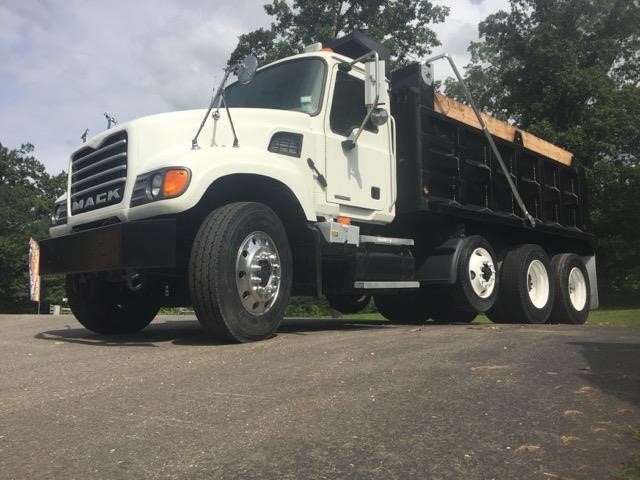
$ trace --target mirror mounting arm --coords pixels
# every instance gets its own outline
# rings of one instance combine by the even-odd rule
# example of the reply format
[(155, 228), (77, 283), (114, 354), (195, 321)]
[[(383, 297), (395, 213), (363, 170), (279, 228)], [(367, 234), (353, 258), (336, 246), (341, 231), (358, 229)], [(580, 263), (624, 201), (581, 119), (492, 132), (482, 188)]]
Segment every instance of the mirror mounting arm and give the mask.
[(375, 51), (371, 51), (355, 59), (350, 62), (341, 62), (338, 66), (339, 70), (345, 72), (349, 72), (354, 64), (365, 61), (366, 60), (375, 59), (376, 63), (379, 61), (379, 54)]
[(198, 142), (198, 138), (203, 128), (210, 113), (216, 104), (217, 99), (222, 95), (223, 90), (232, 68), (226, 68), (224, 77), (213, 97), (211, 101), (210, 105), (192, 141), (192, 150), (196, 150), (200, 149)]
[(359, 137), (370, 118), (379, 101), (379, 97), (376, 97), (375, 103), (369, 107), (366, 115), (364, 119), (353, 138), (354, 139), (348, 139), (341, 142), (343, 149), (348, 150), (352, 150), (356, 145)]
[[(379, 93), (372, 104), (368, 106), (366, 115), (353, 138), (347, 139), (341, 142), (342, 148), (345, 150), (351, 150), (355, 148), (357, 144), (357, 141), (365, 126), (369, 120), (373, 112), (378, 105), (380, 98)], [(338, 64), (339, 71), (346, 72), (350, 71), (353, 65), (358, 62), (369, 61), (375, 61), (375, 69), (376, 73), (380, 71), (379, 66), (379, 56), (377, 51), (371, 51), (350, 62), (345, 62)], [(377, 82), (384, 81), (384, 79), (375, 78)]]
[(196, 150), (200, 148), (198, 144), (198, 138), (204, 126), (209, 115), (214, 107), (220, 108), (220, 104), (223, 104), (228, 116), (234, 139), (233, 147), (238, 147), (238, 140), (230, 112), (224, 97), (224, 90), (230, 73), (234, 72), (238, 77), (238, 81), (242, 84), (248, 84), (252, 80), (257, 68), (257, 60), (255, 56), (251, 55), (247, 55), (243, 60), (234, 65), (226, 67), (224, 77), (212, 99), (209, 107), (197, 131), (195, 136), (192, 140), (192, 150)]
[(230, 112), (225, 99), (224, 93), (222, 93), (221, 96), (222, 104), (224, 105), (230, 125), (234, 139), (233, 143), (233, 147), (235, 148), (239, 147), (239, 142)]

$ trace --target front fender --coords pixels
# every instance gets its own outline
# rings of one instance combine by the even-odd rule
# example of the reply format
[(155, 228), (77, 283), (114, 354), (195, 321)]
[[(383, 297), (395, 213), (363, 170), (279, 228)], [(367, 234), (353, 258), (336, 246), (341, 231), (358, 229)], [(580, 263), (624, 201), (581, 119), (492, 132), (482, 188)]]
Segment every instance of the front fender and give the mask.
[(197, 205), (214, 182), (227, 176), (237, 174), (245, 174), (265, 177), (279, 182), (288, 187), (296, 198), (307, 220), (316, 221), (316, 214), (313, 201), (314, 185), (313, 175), (302, 158), (290, 157), (261, 151), (260, 153), (226, 147), (219, 147), (214, 158), (210, 150), (194, 150), (180, 157), (164, 158), (160, 163), (157, 158), (155, 164), (186, 166), (192, 170), (192, 178), (189, 187), (182, 196), (172, 199), (163, 200), (131, 208), (128, 216), (131, 221), (158, 215), (175, 214), (188, 210)]

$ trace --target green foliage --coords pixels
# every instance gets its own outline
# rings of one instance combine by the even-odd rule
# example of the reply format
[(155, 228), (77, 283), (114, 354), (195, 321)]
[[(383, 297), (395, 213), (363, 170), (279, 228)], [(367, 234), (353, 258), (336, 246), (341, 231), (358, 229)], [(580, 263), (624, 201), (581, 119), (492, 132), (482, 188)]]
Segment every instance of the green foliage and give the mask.
[[(637, 26), (640, 22), (640, 3), (626, 0), (511, 0), (511, 11), (492, 14), (479, 24), (480, 41), (471, 44), (472, 63), (467, 67), (466, 82), (481, 108), (574, 153), (577, 162), (587, 167), (592, 193), (591, 205), (594, 230), (598, 239), (598, 266), (602, 301), (606, 304), (640, 302), (640, 215), (634, 203), (640, 199), (639, 167), (640, 163), (640, 39)], [(447, 93), (464, 101), (459, 86), (451, 79), (445, 82)]]
[[(28, 260), (28, 241), (30, 237), (40, 239), (48, 237), (49, 214), (54, 201), (65, 190), (66, 174), (62, 173), (52, 176), (47, 173), (43, 164), (32, 155), (34, 148), (32, 144), (24, 144), (18, 149), (11, 150), (0, 144), (0, 223), (3, 227), (0, 231), (0, 312), (5, 313), (34, 312), (34, 307), (29, 299)], [(61, 295), (61, 279), (43, 279), (43, 300), (57, 300)], [(50, 291), (52, 296), (46, 294)]]
[(618, 469), (613, 472), (614, 478), (621, 480), (640, 480), (640, 465), (634, 465), (636, 466), (625, 467)]
[(285, 315), (289, 317), (328, 317), (332, 316), (332, 312), (325, 298), (303, 297), (291, 297), (290, 302)]
[(326, 42), (356, 30), (365, 31), (372, 37), (380, 40), (392, 53), (392, 61), (395, 66), (403, 65), (413, 59), (422, 57), (431, 52), (431, 47), (440, 45), (435, 33), (428, 25), (443, 22), (449, 11), (448, 7), (434, 5), (430, 0), (294, 0), (291, 6), (286, 0), (275, 0), (270, 4), (263, 5), (266, 13), (275, 19), (270, 29), (260, 29), (240, 36), (238, 44), (231, 57), (230, 64), (251, 53), (257, 56), (261, 64), (268, 63), (288, 55), (300, 53), (304, 46), (317, 42)]
[[(286, 316), (291, 317), (331, 317), (337, 315), (341, 315), (339, 312), (333, 311), (329, 305), (325, 297), (292, 297), (286, 312)], [(360, 314), (355, 314), (355, 316), (361, 315), (378, 314), (373, 301), (371, 301), (363, 310)]]
[(589, 172), (589, 177), (592, 188), (592, 219), (598, 242), (598, 260), (599, 286), (605, 296), (602, 303), (620, 306), (638, 305), (640, 293), (640, 247), (637, 242), (640, 237), (640, 210), (637, 203), (640, 199), (640, 166), (637, 162), (611, 161), (598, 161)]

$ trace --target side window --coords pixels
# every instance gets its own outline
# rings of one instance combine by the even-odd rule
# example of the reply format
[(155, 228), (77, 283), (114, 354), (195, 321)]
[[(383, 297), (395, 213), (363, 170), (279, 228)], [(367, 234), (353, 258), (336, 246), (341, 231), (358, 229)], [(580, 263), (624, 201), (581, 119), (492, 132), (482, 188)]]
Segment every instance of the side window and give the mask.
[[(358, 128), (361, 124), (366, 115), (367, 111), (364, 101), (364, 81), (358, 79), (343, 72), (338, 72), (335, 86), (330, 115), (330, 126), (332, 131), (341, 135), (348, 136), (354, 128)], [(365, 126), (366, 130), (377, 133), (377, 128), (369, 121)]]

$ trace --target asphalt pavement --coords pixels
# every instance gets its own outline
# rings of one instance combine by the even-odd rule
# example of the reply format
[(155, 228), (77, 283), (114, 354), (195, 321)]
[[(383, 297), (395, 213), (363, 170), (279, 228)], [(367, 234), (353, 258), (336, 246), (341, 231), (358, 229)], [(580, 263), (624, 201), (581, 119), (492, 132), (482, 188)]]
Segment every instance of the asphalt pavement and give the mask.
[(209, 341), (192, 317), (159, 317), (142, 333), (125, 337), (97, 336), (80, 327), (71, 316), (0, 316), (0, 479), (305, 479), (609, 479), (626, 466), (640, 464), (640, 329), (608, 326), (519, 326), (463, 325), (392, 326), (383, 321), (287, 320), (275, 338), (253, 344), (223, 345)]

